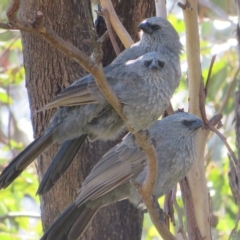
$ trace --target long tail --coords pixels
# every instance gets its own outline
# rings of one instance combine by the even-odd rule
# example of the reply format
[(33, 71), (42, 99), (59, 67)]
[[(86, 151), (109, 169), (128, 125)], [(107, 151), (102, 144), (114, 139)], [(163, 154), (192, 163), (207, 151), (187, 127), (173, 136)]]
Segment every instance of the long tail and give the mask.
[(98, 208), (94, 209), (87, 208), (85, 204), (81, 205), (83, 206), (78, 207), (73, 203), (62, 213), (52, 225), (45, 233), (42, 237), (41, 240), (51, 240), (55, 239), (60, 240), (75, 240), (79, 238), (84, 232), (90, 222), (98, 210)]
[(77, 153), (80, 149), (84, 142), (87, 137), (87, 135), (83, 135), (75, 139), (66, 141), (61, 145), (59, 150), (54, 158), (51, 163), (43, 177), (43, 178), (37, 191), (37, 194), (42, 195), (48, 192), (55, 184), (58, 180), (69, 167)]
[(9, 164), (2, 172), (0, 176), (0, 189), (2, 189), (8, 187), (28, 166), (33, 161), (47, 148), (52, 144), (53, 144), (52, 135), (51, 133), (48, 134), (43, 136), (35, 140), (29, 145), (17, 156), (12, 160)]

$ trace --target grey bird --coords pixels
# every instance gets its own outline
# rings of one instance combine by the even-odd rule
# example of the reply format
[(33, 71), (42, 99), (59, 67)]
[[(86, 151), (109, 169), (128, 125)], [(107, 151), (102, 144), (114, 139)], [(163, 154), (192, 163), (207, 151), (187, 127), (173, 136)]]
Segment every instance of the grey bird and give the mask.
[[(96, 112), (93, 113), (82, 108), (74, 108), (67, 113), (72, 115), (72, 119), (81, 113), (90, 115), (85, 120), (89, 121), (93, 124), (95, 119), (95, 128), (96, 132), (91, 130), (86, 134), (82, 133), (75, 138), (75, 134), (63, 140), (64, 136), (59, 139), (49, 139), (49, 134), (44, 134), (41, 138), (36, 140), (26, 148), (23, 152), (18, 155), (2, 173), (0, 177), (0, 189), (5, 188), (39, 155), (49, 146), (54, 142), (62, 143), (58, 152), (54, 158), (43, 178), (38, 190), (38, 194), (43, 194), (50, 190), (61, 176), (68, 168), (87, 137), (92, 141), (96, 139), (112, 139), (117, 137), (122, 128), (123, 122), (119, 120), (117, 115), (108, 114), (111, 108), (109, 105), (102, 107), (96, 109)], [(104, 69), (105, 74), (111, 75), (106, 77), (110, 81), (114, 76), (115, 72), (111, 73), (114, 69), (120, 68), (126, 61), (135, 59), (148, 52), (152, 51), (156, 51), (162, 56), (167, 59), (172, 68), (171, 73), (167, 74), (165, 79), (173, 93), (179, 83), (181, 74), (179, 57), (182, 46), (179, 40), (178, 34), (169, 22), (163, 18), (157, 17), (152, 17), (143, 21), (138, 27), (142, 30), (140, 41), (124, 51), (114, 60), (112, 64)], [(75, 82), (68, 88), (63, 91), (49, 104), (44, 109), (62, 106), (69, 106), (98, 103), (93, 94), (89, 94), (90, 89), (97, 89), (90, 74)], [(139, 110), (144, 110), (141, 105), (148, 102), (140, 101), (136, 95), (136, 100)], [(66, 110), (59, 110), (53, 119), (59, 114), (59, 118), (62, 114), (66, 114)], [(52, 120), (53, 124), (45, 131), (47, 132), (52, 128), (58, 127), (53, 125), (57, 122)], [(112, 116), (105, 122), (107, 115)], [(62, 130), (56, 135), (64, 134)], [(158, 117), (156, 112), (154, 121)], [(69, 126), (71, 125), (71, 120)], [(67, 135), (69, 135), (70, 130)]]
[[(95, 83), (93, 76), (88, 75), (63, 91), (57, 98), (73, 99), (78, 106), (68, 107), (64, 107), (58, 110), (51, 120), (44, 134), (33, 142), (14, 159), (10, 163), (2, 172), (0, 178), (0, 189), (5, 188), (38, 156), (47, 148), (54, 143), (61, 143), (68, 140), (72, 144), (72, 139), (77, 142), (77, 148), (87, 136), (92, 141), (99, 139), (114, 139), (124, 128), (124, 123), (109, 103), (103, 96)], [(108, 82), (117, 96), (123, 107), (123, 111), (128, 120), (128, 124), (133, 127), (136, 131), (147, 129), (162, 113), (168, 106), (172, 95), (179, 83), (179, 77), (178, 77), (173, 64), (165, 54), (151, 52), (142, 56), (135, 60), (131, 60), (123, 64), (113, 64), (110, 71), (105, 71)], [(54, 168), (49, 169), (54, 172), (47, 181), (46, 188), (52, 187), (59, 177), (69, 166), (73, 158), (68, 159), (69, 155), (65, 155), (66, 161), (61, 159)], [(74, 146), (72, 152), (76, 153)]]
[[(56, 220), (43, 236), (40, 240), (50, 240), (54, 239), (63, 240), (75, 240), (81, 236), (94, 216), (100, 208), (115, 202), (127, 199), (137, 207), (143, 207), (140, 197), (133, 183), (142, 184), (145, 179), (147, 171), (147, 161), (145, 153), (140, 150), (136, 145), (131, 134), (127, 134), (121, 142), (105, 154), (101, 160), (97, 163), (83, 183), (77, 198)], [(155, 123), (148, 129), (150, 138), (154, 141), (158, 160), (158, 174), (153, 193), (154, 197), (160, 197), (169, 192), (174, 186), (179, 181), (184, 177), (191, 167), (195, 160), (196, 155), (195, 148), (198, 129), (203, 126), (203, 122), (194, 115), (182, 112), (178, 112)]]
[[(178, 82), (181, 76), (179, 56), (182, 48), (182, 46), (179, 40), (179, 36), (173, 27), (166, 19), (159, 17), (152, 17), (143, 21), (139, 26), (141, 30), (140, 41), (134, 44), (129, 48), (123, 51), (112, 63), (109, 67), (105, 68), (107, 71), (111, 71), (111, 66), (115, 64), (121, 64), (129, 60), (135, 59), (144, 54), (151, 51), (156, 51), (166, 56), (171, 63), (173, 67), (176, 82)], [(87, 135), (85, 135), (78, 138), (65, 141), (60, 147), (57, 153), (43, 177), (37, 193), (41, 195), (49, 191), (53, 187), (56, 182), (68, 168), (82, 145)], [(54, 107), (63, 106), (77, 105), (78, 90), (77, 85), (82, 82), (76, 81), (71, 87), (64, 91), (44, 108), (46, 109)]]
[(173, 27), (170, 22), (163, 18), (159, 17), (152, 17), (146, 19), (138, 25), (141, 30), (140, 35), (140, 41), (134, 44), (129, 48), (124, 50), (112, 63), (122, 63), (127, 61), (131, 59), (135, 59), (147, 52), (153, 51), (160, 52), (165, 51), (162, 49), (166, 49), (170, 51), (172, 60), (177, 65), (179, 65), (179, 56), (182, 49), (182, 46), (179, 40), (179, 35)]

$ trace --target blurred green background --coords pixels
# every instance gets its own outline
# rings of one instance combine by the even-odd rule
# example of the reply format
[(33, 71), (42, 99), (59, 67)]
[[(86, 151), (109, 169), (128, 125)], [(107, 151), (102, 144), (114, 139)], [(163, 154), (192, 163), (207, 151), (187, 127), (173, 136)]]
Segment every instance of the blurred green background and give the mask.
[[(218, 0), (206, 1), (200, 0), (199, 5), (199, 27), (201, 47), (201, 53), (202, 71), (205, 82), (213, 54), (217, 54), (211, 77), (206, 104), (207, 115), (210, 119), (214, 114), (221, 112), (224, 116), (222, 121), (224, 126), (220, 130), (227, 138), (232, 148), (236, 152), (235, 146), (234, 113), (234, 95), (239, 79), (238, 68), (237, 42), (235, 37), (237, 19), (236, 7), (233, 1)], [(11, 159), (33, 139), (27, 93), (24, 83), (24, 74), (20, 33), (16, 31), (7, 31), (0, 29), (0, 172), (8, 164)], [(0, 240), (38, 239), (42, 232), (40, 217), (39, 197), (34, 196), (39, 183), (34, 164), (32, 164), (10, 187), (5, 190), (0, 191)], [(211, 134), (206, 149), (206, 175), (211, 198), (212, 222), (212, 229), (213, 239), (226, 240), (234, 226), (238, 207), (234, 202), (228, 183), (228, 161), (227, 151), (224, 145), (215, 135)], [(182, 68), (183, 74), (181, 83), (172, 100), (174, 108), (180, 107), (187, 110), (188, 88), (186, 77), (187, 67), (185, 51), (182, 53)], [(169, 14), (168, 18), (179, 33), (185, 50), (185, 29), (182, 12), (174, 0), (168, 0), (167, 5)], [(161, 239), (146, 213), (143, 230), (143, 239), (150, 240)], [(6, 22), (5, 12), (9, 1), (1, 0), (0, 5), (0, 22)], [(184, 211), (179, 190), (176, 197), (184, 217)], [(175, 215), (176, 227), (171, 230), (178, 232), (178, 220)], [(162, 197), (159, 201), (162, 207), (164, 201)], [(239, 233), (234, 239), (240, 239)]]

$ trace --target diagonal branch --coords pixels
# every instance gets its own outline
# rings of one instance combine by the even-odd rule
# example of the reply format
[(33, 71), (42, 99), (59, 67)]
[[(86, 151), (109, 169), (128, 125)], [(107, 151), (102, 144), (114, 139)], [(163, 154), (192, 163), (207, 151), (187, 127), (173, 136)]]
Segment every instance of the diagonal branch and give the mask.
[(183, 240), (188, 240), (188, 238), (184, 230), (183, 218), (181, 212), (181, 210), (175, 198), (173, 201), (174, 207), (177, 213), (178, 219), (178, 225), (179, 223), (178, 232), (179, 233), (182, 235)]
[(209, 69), (207, 78), (205, 88), (205, 96), (207, 96), (209, 83), (210, 82), (210, 78), (212, 73), (213, 66), (215, 62), (216, 56), (218, 55), (214, 54), (216, 55), (213, 55), (211, 61)]
[(2, 221), (6, 219), (9, 219), (21, 217), (33, 218), (37, 218), (38, 219), (42, 217), (37, 213), (35, 214), (31, 212), (12, 212), (4, 215), (2, 215), (0, 216), (0, 220)]
[[(105, 97), (124, 121), (129, 131), (134, 133), (138, 146), (143, 149), (147, 157), (148, 163), (148, 170), (147, 177), (144, 182), (143, 185), (138, 187), (139, 193), (150, 214), (151, 218), (159, 233), (165, 239), (175, 240), (174, 236), (170, 233), (165, 224), (164, 221), (160, 221), (161, 218), (160, 211), (156, 210), (158, 203), (153, 199), (152, 194), (154, 188), (157, 175), (157, 157), (155, 149), (152, 143), (148, 138), (146, 131), (137, 134), (132, 127), (128, 126), (126, 117), (123, 113), (122, 107), (117, 97), (108, 84), (104, 74), (101, 62), (102, 56), (101, 44), (98, 43), (92, 44), (93, 48), (93, 53), (90, 58), (80, 50), (60, 37), (50, 28), (44, 24), (44, 16), (41, 11), (37, 11), (34, 17), (34, 20), (30, 22), (17, 19), (17, 14), (20, 4), (20, 0), (12, 0), (9, 9), (7, 10), (7, 14), (9, 22), (6, 24), (0, 23), (0, 25), (5, 29), (13, 30), (14, 29), (29, 32), (43, 36), (51, 45), (77, 62), (86, 70), (93, 75), (97, 85)], [(110, 14), (110, 18), (114, 29), (118, 35), (121, 28), (116, 29), (116, 22), (112, 21), (113, 7), (109, 9), (105, 4), (107, 1), (102, 1), (102, 7), (108, 9)], [(130, 46), (131, 39), (127, 38), (127, 43), (124, 44), (126, 48)], [(120, 33), (124, 35), (124, 40), (126, 40), (126, 33)]]
[(102, 9), (106, 9), (109, 13), (109, 17), (111, 22), (111, 24), (114, 30), (120, 39), (123, 44), (125, 48), (128, 48), (134, 43), (131, 37), (122, 24), (117, 16), (117, 15), (112, 4), (111, 0), (100, 0)]
[(121, 52), (117, 43), (115, 37), (111, 23), (109, 13), (107, 9), (103, 9), (102, 12), (103, 17), (104, 17), (107, 29), (109, 33), (109, 36), (115, 52), (117, 56), (118, 56)]
[(192, 196), (190, 188), (186, 177), (184, 179), (180, 181), (180, 186), (184, 203), (186, 214), (187, 220), (188, 218), (187, 225), (189, 239), (201, 240), (205, 239), (201, 236), (201, 234), (199, 230), (195, 214)]

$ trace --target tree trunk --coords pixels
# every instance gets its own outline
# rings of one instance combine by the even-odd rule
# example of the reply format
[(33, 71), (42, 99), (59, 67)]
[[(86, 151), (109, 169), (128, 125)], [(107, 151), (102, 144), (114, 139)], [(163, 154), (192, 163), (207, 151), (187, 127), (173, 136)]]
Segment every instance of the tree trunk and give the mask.
[[(22, 36), (24, 63), (26, 75), (26, 86), (28, 90), (34, 134), (35, 138), (42, 134), (55, 110), (50, 110), (35, 114), (35, 111), (43, 106), (58, 93), (76, 79), (86, 74), (86, 73), (75, 61), (70, 59), (59, 52), (51, 46), (40, 36), (22, 32)], [(36, 0), (22, 0), (19, 16), (23, 19), (32, 19), (34, 12), (39, 10), (43, 12), (45, 16), (45, 22), (57, 32), (61, 37), (71, 42), (89, 55), (91, 54), (91, 49), (84, 43), (84, 39), (89, 39), (89, 31), (92, 27), (91, 20), (91, 10), (90, 1), (76, 1), (62, 0), (58, 1)], [(77, 194), (77, 190), (94, 165), (108, 149), (118, 142), (97, 142), (91, 144), (86, 142), (82, 149), (68, 170), (51, 191), (41, 198), (41, 205), (43, 228), (47, 229), (56, 218), (75, 198)], [(141, 239), (142, 219), (142, 214), (137, 210), (127, 201), (123, 201), (114, 205), (101, 209), (92, 222), (82, 239), (115, 239), (113, 240), (121, 239), (130, 240)], [(136, 42), (138, 35), (137, 26), (141, 20), (154, 14), (154, 2), (131, 0), (120, 1), (114, 0), (113, 3), (120, 19)], [(39, 158), (37, 168), (40, 180), (59, 147), (54, 145), (43, 153)], [(103, 46), (105, 55), (104, 58), (104, 65), (109, 64), (115, 57), (109, 40)], [(99, 31), (103, 31), (101, 25)]]

